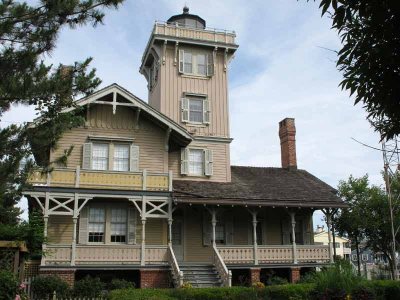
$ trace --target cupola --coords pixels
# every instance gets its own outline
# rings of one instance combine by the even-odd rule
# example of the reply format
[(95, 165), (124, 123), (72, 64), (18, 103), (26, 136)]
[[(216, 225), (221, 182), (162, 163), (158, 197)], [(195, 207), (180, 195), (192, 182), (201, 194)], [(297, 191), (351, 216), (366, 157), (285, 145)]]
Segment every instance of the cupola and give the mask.
[(186, 6), (184, 6), (182, 14), (171, 16), (167, 21), (167, 23), (174, 24), (176, 23), (185, 27), (204, 29), (206, 28), (206, 21), (197, 15), (190, 14), (189, 12), (189, 8)]

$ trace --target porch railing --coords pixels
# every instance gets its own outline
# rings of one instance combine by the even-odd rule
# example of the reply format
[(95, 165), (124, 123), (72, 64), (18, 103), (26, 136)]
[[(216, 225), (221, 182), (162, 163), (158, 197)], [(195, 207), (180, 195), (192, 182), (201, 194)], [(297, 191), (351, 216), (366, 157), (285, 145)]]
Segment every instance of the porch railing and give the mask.
[(169, 265), (171, 266), (171, 270), (174, 281), (176, 287), (181, 287), (183, 284), (183, 273), (180, 269), (177, 261), (171, 244), (168, 247), (168, 257)]
[(223, 259), (220, 254), (216, 246), (214, 244), (213, 249), (213, 261), (217, 271), (221, 278), (224, 286), (231, 287), (232, 283), (232, 274), (230, 270), (228, 270), (225, 264)]
[(89, 170), (77, 168), (57, 168), (49, 173), (42, 173), (39, 171), (33, 171), (27, 181), (34, 186), (70, 187), (75, 188), (109, 189), (132, 190), (166, 191), (172, 191), (172, 173), (150, 173), (145, 170), (141, 172), (129, 172), (107, 171)]
[[(293, 263), (293, 245), (257, 245), (257, 258), (259, 264), (288, 263)], [(223, 260), (226, 264), (251, 264), (255, 261), (253, 245), (248, 245), (244, 246), (218, 246), (218, 250)], [(329, 253), (328, 246), (320, 245), (297, 245), (297, 263), (329, 263)]]
[[(140, 245), (76, 245), (75, 261), (75, 265), (99, 264), (97, 263), (118, 265), (131, 264), (139, 265), (141, 261), (141, 249)], [(46, 251), (45, 255), (42, 259), (42, 265), (71, 265), (72, 255), (72, 245), (46, 245)], [(168, 264), (168, 250), (166, 245), (156, 246), (150, 245), (146, 245), (145, 252), (146, 264)]]
[(163, 35), (173, 37), (177, 37), (191, 39), (196, 39), (206, 41), (223, 43), (230, 44), (235, 44), (235, 39), (236, 35), (234, 31), (224, 30), (220, 29), (206, 28), (195, 28), (187, 26), (182, 25), (177, 23), (171, 24), (172, 23), (161, 22), (157, 21), (154, 26), (153, 33), (157, 35)]

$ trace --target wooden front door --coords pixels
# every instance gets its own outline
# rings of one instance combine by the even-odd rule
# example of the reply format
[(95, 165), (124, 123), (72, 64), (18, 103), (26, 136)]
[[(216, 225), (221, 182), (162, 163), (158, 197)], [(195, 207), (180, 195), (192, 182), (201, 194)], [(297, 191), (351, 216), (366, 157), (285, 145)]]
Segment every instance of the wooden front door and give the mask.
[(183, 261), (184, 257), (183, 244), (183, 221), (179, 219), (173, 221), (172, 226), (172, 245), (177, 261)]

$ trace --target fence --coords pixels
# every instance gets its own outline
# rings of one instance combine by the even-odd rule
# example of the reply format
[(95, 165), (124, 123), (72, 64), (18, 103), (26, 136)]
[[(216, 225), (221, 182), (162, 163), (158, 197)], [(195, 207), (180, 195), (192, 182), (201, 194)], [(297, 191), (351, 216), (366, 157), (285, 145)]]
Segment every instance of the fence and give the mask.
[(106, 300), (107, 298), (100, 297), (94, 298), (96, 297), (69, 297), (65, 298), (61, 297), (57, 297), (55, 290), (52, 296), (47, 298), (48, 299), (43, 299), (35, 298), (31, 288), (31, 284), (33, 280), (36, 277), (28, 277), (30, 278), (25, 278), (22, 283), (23, 290), (26, 294), (27, 295), (29, 300)]

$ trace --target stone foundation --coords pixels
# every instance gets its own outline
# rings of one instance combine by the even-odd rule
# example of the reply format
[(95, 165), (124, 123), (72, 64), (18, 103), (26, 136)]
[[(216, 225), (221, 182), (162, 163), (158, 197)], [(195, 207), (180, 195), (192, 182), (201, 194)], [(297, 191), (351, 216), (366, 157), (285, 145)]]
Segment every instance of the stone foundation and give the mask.
[(141, 269), (140, 272), (140, 288), (169, 288), (170, 286), (170, 274), (168, 270), (158, 269)]
[(66, 282), (67, 282), (70, 287), (73, 287), (75, 279), (75, 270), (73, 269), (40, 269), (39, 271), (39, 275), (44, 276), (57, 276)]
[(253, 284), (257, 282), (260, 282), (260, 273), (261, 269), (259, 268), (253, 268), (249, 269), (250, 284), (252, 285)]
[(299, 281), (300, 279), (300, 268), (291, 268), (290, 273), (290, 281), (291, 283), (295, 283)]

